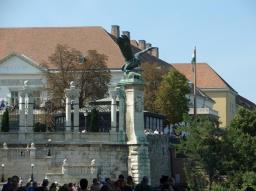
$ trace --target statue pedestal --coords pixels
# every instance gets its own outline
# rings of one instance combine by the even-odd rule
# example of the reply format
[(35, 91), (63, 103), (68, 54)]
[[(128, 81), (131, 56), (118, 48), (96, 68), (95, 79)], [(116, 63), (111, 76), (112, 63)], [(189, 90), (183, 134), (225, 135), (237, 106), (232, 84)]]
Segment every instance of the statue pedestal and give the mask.
[(128, 166), (129, 172), (128, 172), (133, 178), (136, 184), (142, 180), (143, 176), (147, 176), (150, 182), (150, 163), (148, 149), (148, 143), (145, 136), (144, 129), (144, 83), (141, 78), (137, 79), (138, 78), (132, 78), (126, 79), (120, 81), (124, 86), (126, 98), (126, 132), (128, 140), (127, 143), (129, 146)]
[(125, 91), (126, 97), (126, 132), (129, 144), (134, 144), (141, 143), (145, 142), (144, 125), (144, 95), (143, 91), (144, 85), (143, 80), (137, 79), (126, 79), (123, 83)]

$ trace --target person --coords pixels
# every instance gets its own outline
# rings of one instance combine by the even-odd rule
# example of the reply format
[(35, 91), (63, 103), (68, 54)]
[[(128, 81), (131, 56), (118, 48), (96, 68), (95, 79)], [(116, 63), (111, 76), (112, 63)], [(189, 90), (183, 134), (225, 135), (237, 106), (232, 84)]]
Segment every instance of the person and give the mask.
[(148, 185), (149, 181), (147, 176), (144, 176), (141, 182), (135, 187), (134, 191), (152, 191), (152, 190), (151, 186)]
[(8, 178), (7, 183), (3, 185), (2, 190), (3, 191), (9, 191), (11, 188), (11, 178)]
[(80, 186), (79, 191), (89, 191), (87, 190), (88, 184), (88, 180), (84, 178), (80, 180)]
[(125, 184), (125, 180), (123, 175), (121, 174), (120, 174), (117, 181), (115, 183), (115, 187), (117, 191), (124, 191)]
[(155, 129), (154, 134), (159, 134), (159, 133), (158, 129)]
[(68, 191), (68, 186), (69, 185), (65, 184), (64, 185), (60, 187), (58, 191)]
[(26, 191), (37, 191), (37, 182), (34, 182), (30, 181), (27, 185)]
[(128, 176), (127, 179), (126, 186), (125, 184), (124, 190), (127, 191), (133, 191), (135, 187), (135, 182), (134, 184), (132, 176)]
[(48, 185), (49, 183), (48, 179), (44, 179), (41, 186), (38, 188), (38, 191), (48, 191)]
[(112, 190), (110, 191), (114, 190), (114, 186), (113, 183), (110, 178), (106, 178), (105, 181), (104, 186), (107, 186), (109, 190)]
[(74, 191), (74, 184), (70, 182), (68, 185), (68, 190), (70, 191)]
[(160, 180), (160, 190), (163, 191), (174, 191), (174, 190), (171, 184), (170, 180), (168, 176), (165, 176), (163, 175)]
[(10, 185), (7, 190), (8, 191), (17, 191), (19, 188), (19, 177), (15, 175), (15, 176), (12, 177), (10, 181)]
[(93, 181), (93, 183), (90, 188), (91, 191), (100, 191), (101, 187), (101, 186), (98, 181), (97, 178), (94, 178)]
[(56, 183), (52, 183), (50, 186), (49, 191), (57, 191), (57, 187)]
[(107, 185), (103, 185), (100, 190), (101, 191), (113, 191), (111, 190), (110, 190), (108, 186)]

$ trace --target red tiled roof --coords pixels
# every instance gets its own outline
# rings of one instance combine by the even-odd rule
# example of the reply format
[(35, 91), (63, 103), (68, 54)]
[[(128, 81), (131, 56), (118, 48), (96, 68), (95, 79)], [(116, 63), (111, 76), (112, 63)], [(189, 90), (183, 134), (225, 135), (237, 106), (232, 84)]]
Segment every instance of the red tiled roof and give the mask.
[[(71, 48), (74, 48), (80, 51), (84, 54), (89, 50), (97, 50), (99, 53), (104, 54), (108, 57), (107, 64), (108, 68), (120, 68), (124, 63), (124, 59), (118, 45), (112, 35), (111, 35), (101, 27), (57, 27), (49, 28), (0, 28), (0, 60), (14, 52), (18, 54), (23, 54), (40, 64), (48, 60), (49, 56), (54, 53), (57, 44), (67, 45)], [(147, 54), (143, 56), (142, 60), (145, 61), (157, 62), (163, 64), (169, 64), (153, 56)], [(55, 68), (54, 66), (50, 66), (50, 68)]]
[(62, 44), (78, 50), (85, 54), (89, 50), (96, 50), (100, 53), (108, 56), (107, 66), (111, 68), (119, 68), (124, 61), (122, 54), (118, 46), (112, 39), (106, 31), (101, 27), (69, 27), (67, 28), (4, 28), (0, 29), (0, 58), (2, 58), (13, 52), (25, 55), (39, 63), (42, 63), (43, 61), (47, 61), (49, 56), (54, 53), (57, 44)]
[(241, 106), (247, 109), (251, 110), (255, 110), (256, 108), (256, 104), (247, 99), (246, 98), (239, 95), (237, 95), (236, 98), (236, 103)]
[[(226, 88), (236, 91), (223, 79), (206, 63), (197, 63), (197, 87), (201, 88), (202, 89), (226, 89)], [(193, 82), (193, 75), (192, 68), (192, 64), (188, 63), (184, 64), (172, 64), (172, 66), (184, 75), (186, 76), (186, 78), (192, 82)]]

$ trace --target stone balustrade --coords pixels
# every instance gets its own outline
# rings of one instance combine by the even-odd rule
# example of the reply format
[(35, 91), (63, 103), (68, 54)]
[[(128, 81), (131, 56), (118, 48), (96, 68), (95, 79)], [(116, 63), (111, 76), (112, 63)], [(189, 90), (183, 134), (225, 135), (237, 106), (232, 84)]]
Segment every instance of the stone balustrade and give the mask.
[(51, 144), (70, 144), (74, 143), (75, 144), (79, 143), (84, 144), (104, 144), (122, 144), (123, 140), (121, 140), (122, 135), (119, 134), (121, 133), (107, 133), (103, 132), (91, 133), (92, 132), (84, 133), (62, 132), (46, 132), (42, 133), (38, 132), (23, 132), (25, 133), (17, 132), (1, 132), (0, 135), (0, 142), (2, 145), (5, 141), (7, 144), (17, 144), (18, 141), (20, 145), (21, 144), (28, 144), (32, 142), (36, 144), (48, 144), (48, 140), (51, 139)]

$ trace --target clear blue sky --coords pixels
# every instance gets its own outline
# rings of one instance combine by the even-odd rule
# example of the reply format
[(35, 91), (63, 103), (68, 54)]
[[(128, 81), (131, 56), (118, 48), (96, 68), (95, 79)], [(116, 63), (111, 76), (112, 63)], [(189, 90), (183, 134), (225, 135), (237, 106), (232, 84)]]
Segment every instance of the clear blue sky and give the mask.
[(115, 0), (0, 0), (0, 27), (28, 27), (59, 26), (103, 26), (106, 30), (110, 31), (111, 25), (116, 24), (120, 25), (121, 30), (127, 30), (131, 32), (131, 38), (137, 40), (144, 39), (154, 45), (159, 47), (160, 53), (160, 57), (169, 63), (190, 62), (193, 48), (196, 44), (198, 50), (197, 55), (198, 62), (207, 62), (212, 67), (241, 95), (255, 102), (256, 101), (256, 0), (162, 0), (156, 1), (152, 0), (129, 0), (125, 1)]

